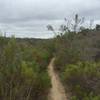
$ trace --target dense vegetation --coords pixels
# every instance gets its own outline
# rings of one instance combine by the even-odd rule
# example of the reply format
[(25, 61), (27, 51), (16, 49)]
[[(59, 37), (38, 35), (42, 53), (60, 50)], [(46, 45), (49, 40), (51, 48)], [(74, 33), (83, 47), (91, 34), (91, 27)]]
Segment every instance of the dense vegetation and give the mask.
[[(53, 49), (51, 47), (54, 45), (50, 45), (53, 43), (48, 40), (37, 40), (34, 42), (33, 43), (34, 39), (15, 39), (14, 37), (10, 38), (8, 38), (0, 37), (0, 100), (47, 100), (47, 96), (49, 89), (51, 86), (50, 78), (49, 77), (47, 71), (47, 67), (48, 63), (52, 56), (51, 52), (52, 54)], [(48, 44), (49, 41), (49, 46)]]
[(100, 41), (100, 31), (98, 31), (94, 29), (94, 30), (83, 31), (76, 34), (75, 32), (69, 32), (71, 33), (66, 32), (63, 36), (61, 36), (56, 39), (57, 43), (56, 48), (56, 52), (55, 57), (56, 55), (55, 65), (55, 69), (59, 74), (64, 85), (66, 89), (67, 95), (69, 92), (70, 98), (72, 100), (100, 100), (100, 45), (99, 47)]

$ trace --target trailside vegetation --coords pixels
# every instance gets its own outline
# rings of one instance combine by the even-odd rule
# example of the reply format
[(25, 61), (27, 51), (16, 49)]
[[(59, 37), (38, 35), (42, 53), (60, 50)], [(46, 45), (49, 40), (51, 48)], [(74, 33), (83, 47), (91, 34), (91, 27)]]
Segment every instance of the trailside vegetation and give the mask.
[[(52, 56), (52, 50), (53, 52), (52, 46), (54, 46), (50, 44), (52, 44), (49, 40), (39, 40), (38, 39), (36, 43), (32, 42), (31, 43), (32, 39), (15, 39), (14, 37), (10, 38), (0, 37), (0, 100), (47, 100), (47, 96), (50, 88), (51, 87), (51, 83), (50, 78), (47, 72), (47, 67), (50, 60)], [(49, 45), (48, 42), (48, 41), (49, 41)]]

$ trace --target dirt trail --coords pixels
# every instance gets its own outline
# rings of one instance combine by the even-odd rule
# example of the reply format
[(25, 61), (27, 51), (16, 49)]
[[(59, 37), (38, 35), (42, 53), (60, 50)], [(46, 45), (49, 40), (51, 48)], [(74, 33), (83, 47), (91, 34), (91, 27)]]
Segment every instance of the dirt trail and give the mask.
[(53, 66), (55, 58), (53, 58), (50, 63), (48, 67), (48, 72), (51, 78), (52, 87), (49, 94), (48, 99), (49, 100), (68, 100), (65, 94), (65, 91), (63, 86), (62, 83), (61, 83), (59, 78), (57, 74), (54, 70)]

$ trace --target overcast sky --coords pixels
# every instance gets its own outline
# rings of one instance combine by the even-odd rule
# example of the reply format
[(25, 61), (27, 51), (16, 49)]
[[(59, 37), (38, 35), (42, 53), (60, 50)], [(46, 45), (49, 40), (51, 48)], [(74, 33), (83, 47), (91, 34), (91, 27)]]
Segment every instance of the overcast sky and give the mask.
[(7, 32), (7, 35), (15, 34), (16, 37), (34, 37), (39, 38), (37, 37), (44, 38), (51, 37), (52, 35), (49, 31), (48, 33), (46, 26), (49, 24), (51, 24), (55, 26), (59, 26), (61, 24), (65, 22), (63, 20), (65, 17), (70, 18), (76, 14), (77, 13), (81, 16), (83, 16), (87, 19), (85, 20), (94, 19), (96, 23), (99, 23), (100, 21), (100, 0), (0, 0), (0, 30), (3, 32)]

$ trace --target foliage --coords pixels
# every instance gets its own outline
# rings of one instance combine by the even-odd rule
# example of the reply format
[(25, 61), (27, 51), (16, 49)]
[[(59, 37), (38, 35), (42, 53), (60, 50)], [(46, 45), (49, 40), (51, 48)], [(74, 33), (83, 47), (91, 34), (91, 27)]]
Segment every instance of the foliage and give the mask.
[[(28, 40), (26, 41), (23, 40), (21, 43), (21, 41), (17, 41), (14, 37), (7, 39), (3, 37), (0, 37), (0, 43), (2, 46), (0, 45), (0, 47), (2, 47), (0, 50), (1, 54), (0, 52), (0, 100), (46, 100), (49, 89), (51, 86), (50, 79), (47, 72), (47, 67), (50, 57), (51, 59), (51, 54), (49, 54), (53, 51), (48, 49), (48, 52), (47, 50), (46, 45), (50, 45), (48, 44), (45, 45), (45, 49), (43, 45), (39, 43), (39, 48), (36, 44), (36, 46), (28, 42)], [(47, 46), (49, 47), (51, 46)], [(5, 42), (6, 41), (8, 42)]]
[[(84, 100), (86, 100), (81, 98), (83, 98), (90, 97), (88, 96), (92, 93), (93, 96), (99, 96), (100, 92), (99, 87), (100, 89), (100, 73), (99, 68), (100, 70), (99, 66), (100, 66), (98, 63), (84, 62), (80, 62), (76, 64), (72, 64), (66, 65), (65, 69), (62, 75), (62, 78), (66, 86), (67, 85), (69, 87), (69, 91), (73, 92), (72, 93), (72, 95), (74, 95), (80, 100), (80, 99)], [(90, 100), (92, 100), (91, 98)]]
[(80, 32), (76, 34), (73, 32), (67, 32), (58, 38), (57, 36), (56, 40), (55, 51), (56, 51), (55, 56), (56, 57), (55, 62), (55, 68), (57, 72), (58, 72), (61, 79), (64, 85), (67, 92), (66, 94), (70, 93), (72, 98), (69, 99), (76, 100), (99, 100), (100, 98), (100, 78), (100, 48), (99, 44), (100, 38), (99, 38), (100, 36), (99, 31), (91, 30), (92, 29), (87, 29), (83, 28)]

